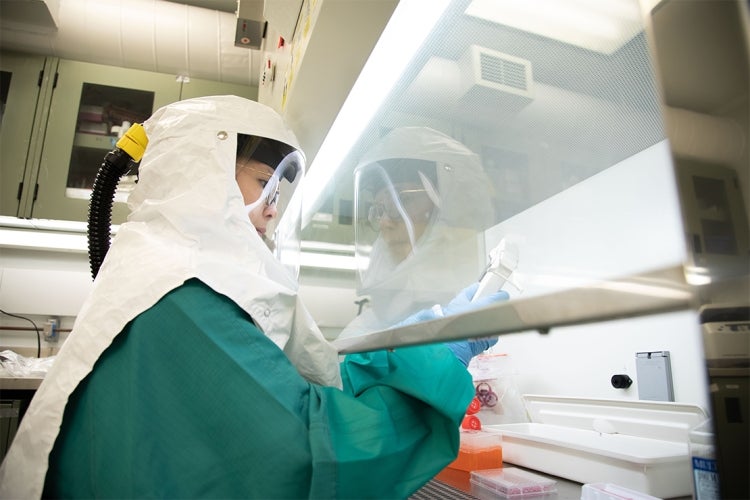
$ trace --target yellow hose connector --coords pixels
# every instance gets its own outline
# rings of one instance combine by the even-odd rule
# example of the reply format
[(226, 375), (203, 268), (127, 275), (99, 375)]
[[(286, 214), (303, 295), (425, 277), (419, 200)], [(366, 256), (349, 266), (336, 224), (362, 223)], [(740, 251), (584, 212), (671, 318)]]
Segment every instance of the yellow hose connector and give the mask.
[(116, 146), (126, 152), (134, 161), (139, 162), (143, 155), (148, 143), (148, 139), (142, 124), (134, 123), (118, 141)]

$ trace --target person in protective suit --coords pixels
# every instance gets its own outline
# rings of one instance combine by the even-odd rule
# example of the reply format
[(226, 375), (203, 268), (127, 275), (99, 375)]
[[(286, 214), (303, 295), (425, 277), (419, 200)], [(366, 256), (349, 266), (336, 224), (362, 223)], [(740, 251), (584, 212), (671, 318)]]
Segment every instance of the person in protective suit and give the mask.
[(149, 142), (139, 168), (139, 181), (128, 201), (132, 215), (120, 226), (71, 333), (31, 403), (0, 470), (0, 498), (74, 497), (368, 498), (406, 498), (457, 456), (458, 426), (474, 392), (464, 360), (444, 343), (348, 355), (340, 364), (336, 350), (323, 337), (297, 295), (297, 280), (275, 257), (265, 241), (274, 231), (271, 223), (283, 208), (293, 207), (290, 189), (305, 173), (296, 138), (271, 108), (231, 95), (186, 100), (160, 108), (144, 125)]
[[(477, 155), (460, 142), (441, 132), (427, 127), (400, 127), (389, 132), (367, 150), (355, 167), (355, 254), (359, 277), (358, 295), (368, 299), (367, 308), (343, 329), (338, 339), (345, 339), (402, 324), (417, 313), (436, 304), (444, 304), (455, 296), (457, 291), (478, 280), (487, 265), (482, 232), (493, 224), (492, 185)], [(430, 319), (428, 314), (421, 313), (419, 319)]]

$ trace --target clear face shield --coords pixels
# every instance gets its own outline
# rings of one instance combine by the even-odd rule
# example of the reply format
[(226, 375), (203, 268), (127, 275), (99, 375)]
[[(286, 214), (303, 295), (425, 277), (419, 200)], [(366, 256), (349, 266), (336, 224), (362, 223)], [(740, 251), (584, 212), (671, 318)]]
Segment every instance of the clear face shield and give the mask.
[(376, 285), (379, 279), (385, 280), (405, 262), (418, 256), (421, 243), (437, 218), (440, 207), (440, 195), (437, 187), (436, 162), (410, 159), (393, 159), (369, 164), (358, 168), (355, 173), (355, 253), (360, 282), (364, 288)]
[(403, 127), (391, 131), (369, 149), (354, 172), (355, 258), (359, 279), (357, 294), (364, 306), (342, 335), (351, 336), (391, 327), (415, 313), (438, 304), (447, 304), (457, 293), (478, 280), (487, 264), (487, 255), (484, 246), (484, 230), (490, 226), (494, 215), (491, 183), (483, 170), (478, 156), (458, 141), (436, 130), (424, 127)]
[(297, 189), (304, 175), (305, 161), (301, 153), (287, 145), (270, 139), (260, 138), (238, 134), (238, 140), (236, 168), (236, 178), (246, 204), (245, 210), (258, 235), (296, 279), (299, 269), (301, 190)]

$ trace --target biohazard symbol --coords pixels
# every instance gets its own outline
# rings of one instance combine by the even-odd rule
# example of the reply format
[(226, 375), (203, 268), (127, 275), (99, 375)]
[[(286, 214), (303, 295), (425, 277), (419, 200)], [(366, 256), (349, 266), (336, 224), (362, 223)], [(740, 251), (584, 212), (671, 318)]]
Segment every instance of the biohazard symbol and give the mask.
[(491, 386), (485, 382), (477, 384), (475, 394), (477, 399), (481, 402), (482, 406), (490, 407), (494, 407), (498, 402), (498, 398), (497, 394), (493, 391)]

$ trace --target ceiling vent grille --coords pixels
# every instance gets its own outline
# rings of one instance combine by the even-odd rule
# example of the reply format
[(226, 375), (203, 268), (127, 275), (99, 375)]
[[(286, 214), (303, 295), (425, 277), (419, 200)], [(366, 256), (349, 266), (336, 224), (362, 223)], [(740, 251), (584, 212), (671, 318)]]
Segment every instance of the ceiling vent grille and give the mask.
[(494, 106), (496, 110), (513, 113), (518, 111), (533, 101), (533, 86), (531, 66), (530, 61), (478, 46), (472, 45), (458, 62), (461, 69), (461, 82), (460, 103), (463, 108), (470, 110), (479, 110)]
[(480, 53), (480, 68), (482, 80), (512, 87), (523, 90), (527, 89), (526, 71), (527, 65), (503, 59), (494, 55), (486, 53)]

